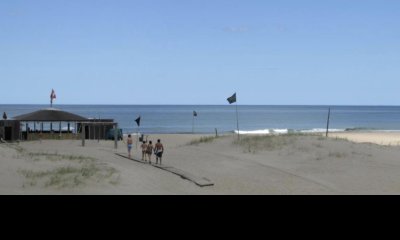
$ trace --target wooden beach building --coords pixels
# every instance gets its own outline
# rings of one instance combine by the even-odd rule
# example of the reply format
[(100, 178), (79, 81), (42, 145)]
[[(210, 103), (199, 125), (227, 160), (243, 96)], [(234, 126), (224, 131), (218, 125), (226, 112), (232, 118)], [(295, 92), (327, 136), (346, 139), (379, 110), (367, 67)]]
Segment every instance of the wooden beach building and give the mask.
[[(115, 124), (113, 119), (90, 119), (71, 113), (52, 108), (49, 108), (14, 117), (14, 124), (20, 126), (14, 130), (18, 130), (18, 139), (23, 140), (54, 139), (80, 139), (82, 131), (85, 133), (85, 139), (94, 139), (103, 140), (107, 139), (107, 133), (109, 130), (114, 128)], [(82, 126), (86, 128), (83, 131)]]
[(0, 123), (0, 140), (7, 141), (16, 141), (20, 139), (20, 121), (12, 120), (1, 120)]

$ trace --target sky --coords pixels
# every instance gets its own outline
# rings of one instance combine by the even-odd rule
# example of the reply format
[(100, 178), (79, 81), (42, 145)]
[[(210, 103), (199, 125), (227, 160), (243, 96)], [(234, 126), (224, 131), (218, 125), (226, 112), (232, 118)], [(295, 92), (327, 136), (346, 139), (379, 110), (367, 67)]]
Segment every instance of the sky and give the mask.
[(49, 104), (51, 89), (55, 90), (57, 97), (54, 104), (227, 104), (226, 98), (237, 92), (238, 104), (281, 105), (289, 104), (308, 105), (400, 105), (400, 1), (395, 0), (175, 0), (0, 0), (0, 62), (1, 104)]

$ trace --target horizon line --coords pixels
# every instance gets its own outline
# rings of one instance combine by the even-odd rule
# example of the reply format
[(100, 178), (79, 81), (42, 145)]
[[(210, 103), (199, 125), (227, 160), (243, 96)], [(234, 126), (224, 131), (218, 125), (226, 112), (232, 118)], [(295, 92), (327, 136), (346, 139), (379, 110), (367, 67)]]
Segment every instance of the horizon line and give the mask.
[[(53, 103), (53, 107), (62, 106), (232, 106), (229, 104), (96, 104), (90, 103), (88, 104), (60, 104), (54, 105)], [(239, 106), (322, 106), (326, 107), (341, 106), (355, 106), (376, 107), (400, 107), (400, 105), (382, 104), (370, 105), (372, 104), (236, 104)], [(23, 103), (12, 104), (6, 103), (8, 104), (0, 104), (0, 106), (6, 106), (4, 105), (15, 106), (20, 106), (24, 105), (33, 106), (46, 106), (50, 104), (21, 104)]]

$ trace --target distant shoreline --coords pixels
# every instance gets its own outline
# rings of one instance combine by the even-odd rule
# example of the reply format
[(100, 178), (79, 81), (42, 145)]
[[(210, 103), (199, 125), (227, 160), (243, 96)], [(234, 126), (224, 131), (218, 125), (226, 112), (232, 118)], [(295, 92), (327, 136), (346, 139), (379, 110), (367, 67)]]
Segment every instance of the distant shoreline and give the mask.
[[(138, 131), (148, 134), (159, 133), (170, 133), (189, 134), (193, 133), (193, 129), (196, 134), (214, 134), (216, 128), (219, 134), (231, 134), (237, 129), (235, 106), (227, 105), (54, 105), (55, 108), (82, 116), (89, 119), (113, 119), (125, 133), (134, 133)], [(320, 105), (240, 105), (238, 114), (240, 130), (244, 133), (325, 133), (328, 113), (328, 106)], [(365, 131), (386, 131), (391, 132), (400, 131), (400, 107), (388, 106), (332, 106), (330, 126), (330, 132)], [(0, 105), (0, 113), (6, 112), (9, 119), (21, 115), (47, 108), (50, 105), (34, 105)], [(142, 120), (139, 129), (135, 121), (140, 115)], [(67, 127), (67, 123), (62, 123), (62, 127)], [(192, 115), (195, 110), (198, 116)]]
[[(359, 104), (361, 105), (353, 104), (337, 104), (331, 105), (321, 104), (323, 105), (317, 104), (242, 104), (238, 103), (238, 106), (256, 106), (261, 107), (265, 106), (266, 107), (291, 107), (289, 106), (298, 107), (325, 107), (329, 108), (340, 107), (400, 107), (400, 105), (371, 105)], [(230, 106), (225, 104), (71, 104), (65, 103), (67, 104), (54, 104), (54, 107), (57, 108), (57, 106), (206, 106), (204, 107), (211, 106)], [(48, 106), (51, 104), (33, 104), (29, 103), (29, 104), (18, 103), (16, 104), (0, 104), (0, 106)]]

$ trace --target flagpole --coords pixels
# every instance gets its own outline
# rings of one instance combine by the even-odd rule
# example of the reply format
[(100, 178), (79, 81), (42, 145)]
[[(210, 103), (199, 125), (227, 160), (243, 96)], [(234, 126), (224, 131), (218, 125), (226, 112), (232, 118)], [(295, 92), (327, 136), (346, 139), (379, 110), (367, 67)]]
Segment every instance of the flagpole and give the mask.
[(136, 150), (138, 147), (139, 138), (140, 126), (140, 122), (141, 116), (138, 116), (140, 117), (135, 120), (135, 121), (137, 124), (137, 137), (136, 146)]
[(239, 125), (238, 110), (238, 105), (236, 101), (236, 111), (237, 123), (238, 137), (239, 142), (240, 140), (240, 134)]
[(140, 126), (138, 126), (137, 129), (137, 138), (136, 145), (136, 149), (138, 149), (139, 136)]
[(328, 115), (327, 124), (326, 133), (326, 137), (328, 137), (329, 131), (330, 117), (331, 112), (331, 108), (329, 108)]

